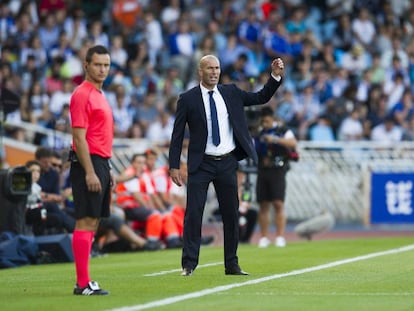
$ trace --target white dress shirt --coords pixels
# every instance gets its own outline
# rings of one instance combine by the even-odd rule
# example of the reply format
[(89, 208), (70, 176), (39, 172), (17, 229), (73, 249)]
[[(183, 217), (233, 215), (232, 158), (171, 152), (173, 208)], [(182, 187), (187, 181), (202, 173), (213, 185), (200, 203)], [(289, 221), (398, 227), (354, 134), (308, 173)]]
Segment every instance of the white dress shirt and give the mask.
[(206, 116), (208, 133), (207, 142), (205, 153), (209, 155), (221, 155), (226, 154), (232, 151), (235, 147), (235, 143), (233, 135), (233, 130), (230, 124), (228, 112), (223, 98), (218, 90), (217, 86), (212, 90), (214, 91), (213, 95), (216, 105), (218, 120), (220, 136), (220, 144), (216, 147), (212, 142), (211, 115), (210, 109), (209, 96), (209, 90), (200, 84)]
[[(212, 141), (211, 113), (210, 111), (209, 90), (200, 83), (200, 86), (206, 115), (208, 135), (206, 147), (205, 154), (217, 156), (222, 155), (229, 153), (234, 150), (236, 146), (233, 134), (233, 129), (231, 126), (227, 109), (224, 100), (222, 96), (218, 90), (217, 86), (212, 90), (214, 91), (213, 96), (216, 106), (219, 127), (220, 139), (220, 144), (217, 146), (214, 145)], [(272, 73), (271, 75), (278, 83), (281, 79), (281, 75), (275, 76)]]

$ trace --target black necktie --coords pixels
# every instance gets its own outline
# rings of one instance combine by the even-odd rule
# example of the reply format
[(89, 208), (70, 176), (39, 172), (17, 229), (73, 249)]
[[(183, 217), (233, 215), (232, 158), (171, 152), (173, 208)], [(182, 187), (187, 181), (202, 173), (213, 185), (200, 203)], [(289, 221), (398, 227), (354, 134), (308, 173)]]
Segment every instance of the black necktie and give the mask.
[(218, 146), (220, 143), (220, 138), (218, 121), (216, 105), (213, 96), (214, 91), (208, 91), (209, 95), (210, 109), (211, 115), (212, 135), (212, 141), (215, 146)]

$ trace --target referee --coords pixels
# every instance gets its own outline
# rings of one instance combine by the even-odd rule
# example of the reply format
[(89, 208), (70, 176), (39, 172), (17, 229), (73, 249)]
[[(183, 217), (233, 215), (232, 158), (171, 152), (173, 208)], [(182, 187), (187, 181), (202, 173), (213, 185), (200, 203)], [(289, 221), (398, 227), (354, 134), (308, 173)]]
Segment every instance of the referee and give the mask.
[(72, 244), (76, 270), (76, 283), (73, 293), (77, 295), (109, 295), (108, 291), (101, 289), (97, 282), (91, 280), (89, 274), (89, 260), (93, 239), (101, 217), (108, 217), (110, 213), (110, 197), (112, 181), (109, 160), (112, 154), (113, 128), (114, 128), (112, 111), (106, 99), (102, 90), (103, 83), (108, 75), (110, 67), (110, 58), (109, 51), (103, 46), (98, 45), (90, 48), (87, 52), (83, 66), (85, 73), (85, 79), (73, 92), (70, 103), (70, 109), (73, 139), (70, 157), (71, 164), (70, 173), (70, 178), (72, 186), (75, 212), (76, 224), (73, 235)]

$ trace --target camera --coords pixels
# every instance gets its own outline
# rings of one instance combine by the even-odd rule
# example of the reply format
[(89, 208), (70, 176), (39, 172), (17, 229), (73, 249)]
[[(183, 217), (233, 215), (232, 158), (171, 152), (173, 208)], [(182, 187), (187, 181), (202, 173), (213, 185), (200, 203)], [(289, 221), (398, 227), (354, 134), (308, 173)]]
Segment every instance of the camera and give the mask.
[(1, 203), (0, 212), (0, 232), (7, 231), (13, 232), (17, 234), (20, 234), (24, 232), (25, 222), (25, 213), (27, 197), (31, 192), (31, 188), (32, 180), (31, 173), (25, 166), (19, 166), (13, 168), (0, 170), (0, 199)]
[(19, 198), (22, 196), (26, 196), (31, 193), (32, 176), (30, 171), (26, 167), (22, 166), (18, 166), (4, 172), (0, 172), (0, 176), (4, 174), (5, 178), (2, 191), (11, 199), (15, 198)]

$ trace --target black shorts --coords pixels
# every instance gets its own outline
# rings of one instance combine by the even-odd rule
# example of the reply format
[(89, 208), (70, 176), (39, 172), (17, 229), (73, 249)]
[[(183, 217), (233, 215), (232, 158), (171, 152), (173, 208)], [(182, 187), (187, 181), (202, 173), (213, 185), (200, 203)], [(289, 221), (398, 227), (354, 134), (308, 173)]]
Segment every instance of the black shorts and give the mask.
[(89, 217), (95, 218), (108, 217), (110, 214), (111, 186), (111, 182), (109, 160), (95, 155), (91, 155), (92, 163), (96, 174), (101, 183), (102, 191), (100, 192), (92, 192), (88, 191), (85, 178), (85, 172), (79, 161), (71, 162), (70, 177), (74, 202), (75, 218), (78, 219)]
[(263, 168), (258, 170), (257, 180), (256, 185), (256, 196), (257, 202), (270, 201), (278, 200), (285, 201), (286, 183), (286, 174), (287, 170), (283, 167), (278, 167), (276, 168)]

